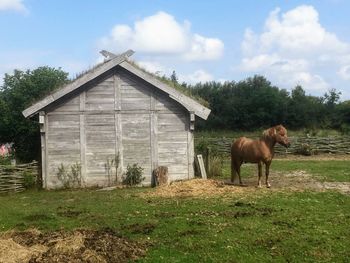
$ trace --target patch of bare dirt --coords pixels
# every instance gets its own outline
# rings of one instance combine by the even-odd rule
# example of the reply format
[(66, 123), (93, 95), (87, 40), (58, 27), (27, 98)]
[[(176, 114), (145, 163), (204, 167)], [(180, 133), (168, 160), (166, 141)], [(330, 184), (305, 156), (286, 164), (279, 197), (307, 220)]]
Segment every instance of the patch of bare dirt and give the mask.
[[(163, 186), (155, 188), (153, 191), (140, 194), (145, 197), (209, 197), (218, 195), (237, 194), (260, 191), (266, 188), (264, 184), (265, 176), (262, 177), (262, 189), (256, 187), (258, 178), (253, 176), (247, 178), (243, 178), (244, 186), (233, 185), (227, 180), (216, 180), (210, 179), (206, 180), (200, 179), (194, 179), (186, 181), (182, 181), (174, 182), (168, 186)], [(350, 182), (320, 182), (311, 175), (304, 171), (300, 170), (289, 173), (275, 172), (271, 172), (269, 179), (272, 187), (267, 191), (281, 191), (285, 190), (298, 191), (312, 190), (316, 191), (335, 190), (345, 194), (350, 194)]]
[(323, 154), (307, 156), (301, 155), (293, 155), (287, 154), (289, 155), (279, 155), (273, 160), (317, 160), (321, 161), (336, 160), (350, 160), (350, 154)]
[(120, 262), (128, 262), (144, 256), (146, 252), (147, 245), (132, 241), (122, 237), (112, 230), (108, 229), (104, 230), (76, 230), (72, 232), (59, 231), (47, 233), (42, 233), (37, 230), (30, 230), (19, 232), (11, 231), (0, 234), (0, 263), (34, 263), (38, 262), (42, 263), (51, 262), (74, 262), (78, 263), (82, 262), (97, 263)]
[[(300, 191), (309, 190), (318, 191), (335, 190), (340, 192), (344, 194), (350, 194), (350, 182), (322, 182), (318, 181), (315, 177), (303, 170), (298, 170), (290, 173), (276, 172), (271, 172), (269, 177), (269, 181), (271, 184), (270, 190), (275, 191), (285, 190)], [(244, 178), (244, 183), (249, 187), (256, 187), (258, 178), (254, 177)], [(264, 184), (265, 176), (262, 176), (262, 182), (263, 188), (265, 188)]]

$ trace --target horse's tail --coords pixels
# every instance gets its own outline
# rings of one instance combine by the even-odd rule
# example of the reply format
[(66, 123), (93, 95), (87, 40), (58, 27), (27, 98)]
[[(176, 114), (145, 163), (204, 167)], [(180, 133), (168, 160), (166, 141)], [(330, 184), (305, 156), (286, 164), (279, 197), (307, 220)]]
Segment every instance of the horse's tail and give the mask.
[(231, 159), (231, 181), (233, 184), (234, 180), (234, 179), (236, 176), (235, 164), (234, 159), (234, 153), (233, 146), (234, 142), (232, 142), (230, 147)]

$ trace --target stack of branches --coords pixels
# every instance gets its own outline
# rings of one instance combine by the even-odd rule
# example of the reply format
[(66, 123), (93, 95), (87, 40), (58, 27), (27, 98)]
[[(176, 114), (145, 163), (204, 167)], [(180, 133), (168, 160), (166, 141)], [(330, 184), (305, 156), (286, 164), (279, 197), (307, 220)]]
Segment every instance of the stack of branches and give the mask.
[[(275, 153), (280, 155), (289, 154), (299, 154), (303, 155), (322, 154), (326, 153), (337, 154), (350, 154), (350, 136), (340, 136), (318, 137), (314, 137), (303, 136), (299, 137), (289, 137), (291, 143), (291, 147), (287, 149), (277, 144), (275, 149)], [(196, 143), (199, 144), (202, 142), (206, 143), (208, 147), (211, 147), (215, 149), (215, 151), (224, 156), (230, 156), (230, 147), (235, 138), (227, 138), (223, 137), (221, 138), (196, 138)]]
[(33, 162), (25, 164), (20, 164), (15, 166), (5, 165), (0, 165), (0, 194), (14, 192), (19, 192), (25, 190), (24, 183), (24, 175), (26, 174), (37, 175), (38, 171), (38, 162), (34, 161)]

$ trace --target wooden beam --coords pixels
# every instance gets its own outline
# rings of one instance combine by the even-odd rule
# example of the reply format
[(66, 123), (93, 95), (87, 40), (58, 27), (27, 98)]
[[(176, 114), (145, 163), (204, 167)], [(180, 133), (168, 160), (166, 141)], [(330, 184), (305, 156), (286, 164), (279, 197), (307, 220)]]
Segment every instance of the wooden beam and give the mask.
[(84, 187), (87, 183), (87, 175), (86, 170), (87, 165), (86, 160), (86, 143), (85, 124), (85, 118), (84, 114), (81, 114), (80, 117), (80, 158), (81, 172), (81, 176), (82, 184)]
[(48, 164), (49, 159), (48, 158), (48, 126), (49, 128), (48, 121), (48, 116), (49, 115), (45, 114), (45, 128), (44, 126), (45, 131), (44, 138), (44, 151), (45, 161), (42, 166), (44, 167), (42, 168), (46, 170), (45, 171), (43, 178), (43, 185), (46, 190), (48, 187), (47, 178), (49, 177)]
[(114, 90), (115, 108), (114, 106), (115, 111), (120, 111), (121, 109), (121, 81), (120, 77), (114, 74), (113, 79), (114, 77)]
[(85, 111), (86, 95), (86, 91), (82, 91), (84, 92), (80, 93), (79, 100), (80, 103), (79, 108), (80, 111), (83, 112)]
[(207, 179), (207, 176), (204, 164), (202, 155), (201, 154), (197, 155), (197, 157), (198, 161), (201, 174), (201, 175), (203, 179)]
[[(118, 55), (111, 52), (105, 50), (101, 50), (100, 52), (105, 58), (105, 60), (109, 60), (114, 58), (118, 56)], [(134, 53), (132, 50), (128, 50), (125, 54), (129, 57), (130, 56)]]
[(45, 135), (46, 137), (45, 118), (45, 112), (41, 111), (42, 112), (39, 112), (40, 133), (41, 141), (41, 171), (42, 179), (41, 177), (42, 183), (42, 187), (46, 188), (46, 147), (46, 143)]
[(193, 132), (189, 131), (188, 130), (187, 145), (188, 163), (188, 179), (190, 179), (194, 178), (194, 137)]
[(116, 137), (115, 144), (116, 142), (115, 149), (115, 155), (119, 157), (119, 161), (118, 170), (117, 172), (119, 177), (118, 179), (120, 179), (120, 177), (123, 173), (124, 172), (123, 161), (123, 151), (122, 132), (122, 122), (121, 117), (122, 119), (122, 114), (119, 112), (115, 112), (115, 131)]
[(152, 171), (158, 167), (158, 115), (156, 111), (156, 100), (155, 95), (152, 91), (151, 95), (150, 102), (150, 130), (150, 144), (151, 154), (151, 171)]

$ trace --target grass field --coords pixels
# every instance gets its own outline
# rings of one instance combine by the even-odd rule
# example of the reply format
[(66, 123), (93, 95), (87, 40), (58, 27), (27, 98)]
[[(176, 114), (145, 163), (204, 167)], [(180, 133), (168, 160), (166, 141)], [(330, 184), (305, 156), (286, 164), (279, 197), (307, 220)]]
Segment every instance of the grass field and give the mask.
[[(78, 228), (97, 229), (112, 228), (123, 236), (147, 244), (148, 249), (145, 257), (138, 260), (142, 262), (347, 262), (350, 257), (350, 195), (334, 191), (322, 191), (303, 189), (292, 190), (288, 188), (256, 189), (252, 184), (244, 189), (232, 186), (232, 194), (192, 197), (179, 196), (171, 198), (151, 197), (143, 195), (157, 190), (148, 188), (121, 189), (105, 192), (90, 190), (62, 191), (29, 191), (15, 195), (1, 196), (0, 230), (5, 231), (13, 229), (21, 230), (36, 228), (45, 232), (61, 229), (69, 231)], [(350, 160), (274, 160), (271, 168), (276, 182), (285, 180), (284, 175), (301, 170), (310, 175), (314, 180), (340, 182), (350, 182), (349, 168)], [(243, 168), (243, 180), (256, 181), (256, 166), (246, 164)], [(226, 162), (224, 174), (227, 178), (229, 174)]]

